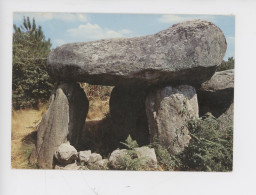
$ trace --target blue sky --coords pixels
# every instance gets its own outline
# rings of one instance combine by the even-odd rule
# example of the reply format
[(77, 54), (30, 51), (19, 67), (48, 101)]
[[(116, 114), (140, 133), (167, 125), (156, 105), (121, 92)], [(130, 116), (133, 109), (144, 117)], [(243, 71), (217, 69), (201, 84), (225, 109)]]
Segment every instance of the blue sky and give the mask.
[(37, 25), (41, 25), (46, 38), (51, 38), (52, 48), (55, 48), (63, 44), (73, 42), (83, 42), (103, 39), (122, 37), (135, 37), (153, 34), (168, 28), (174, 24), (187, 20), (196, 19), (202, 19), (210, 21), (216, 24), (225, 34), (228, 46), (224, 59), (226, 60), (230, 57), (234, 57), (235, 29), (235, 16), (209, 15), (198, 15), (156, 14), (95, 14), (73, 13), (34, 13), (31, 12), (27, 13), (14, 13), (14, 24), (18, 25), (22, 24), (23, 18), (25, 16), (34, 17)]

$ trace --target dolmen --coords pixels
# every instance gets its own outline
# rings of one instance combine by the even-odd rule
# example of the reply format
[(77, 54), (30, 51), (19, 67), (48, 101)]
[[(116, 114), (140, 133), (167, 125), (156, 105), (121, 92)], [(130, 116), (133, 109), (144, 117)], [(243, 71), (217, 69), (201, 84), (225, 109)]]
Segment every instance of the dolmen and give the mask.
[(227, 45), (223, 32), (213, 23), (201, 20), (193, 20), (176, 24), (169, 28), (152, 35), (133, 38), (123, 38), (103, 40), (81, 43), (71, 43), (63, 45), (50, 52), (47, 62), (49, 75), (61, 84), (53, 90), (50, 100), (50, 105), (40, 124), (38, 131), (36, 147), (32, 154), (33, 159), (37, 162), (38, 168), (49, 169), (53, 168), (55, 152), (62, 143), (69, 142), (72, 146), (76, 147), (78, 143), (88, 110), (88, 100), (83, 90), (76, 82), (84, 82), (96, 85), (115, 86), (110, 97), (110, 114), (113, 124), (117, 126), (120, 141), (124, 141), (129, 133), (142, 145), (152, 143), (156, 137), (162, 146), (169, 149), (174, 154), (180, 153), (188, 145), (190, 138), (186, 124), (188, 120), (199, 118), (199, 111), (197, 95), (197, 89), (211, 78), (222, 61), (226, 51)]

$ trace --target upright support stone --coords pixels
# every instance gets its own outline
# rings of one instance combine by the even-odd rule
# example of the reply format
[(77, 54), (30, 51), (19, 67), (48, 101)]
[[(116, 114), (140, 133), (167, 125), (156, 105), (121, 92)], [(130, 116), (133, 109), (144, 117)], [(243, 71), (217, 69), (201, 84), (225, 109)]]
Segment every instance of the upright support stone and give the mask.
[(149, 128), (151, 143), (155, 136), (159, 138), (160, 144), (166, 148), (170, 148), (173, 154), (177, 154), (184, 150), (184, 149), (188, 144), (190, 139), (189, 132), (186, 125), (188, 120), (194, 118), (198, 118), (198, 108), (197, 95), (195, 90), (192, 86), (182, 85), (174, 88), (170, 86), (165, 87), (156, 89), (150, 91), (146, 99), (146, 109)]
[(33, 152), (32, 156), (36, 157), (39, 168), (47, 169), (51, 169), (53, 166), (53, 157), (56, 150), (63, 142), (69, 141), (72, 146), (77, 146), (81, 131), (84, 124), (88, 109), (89, 104), (86, 95), (79, 85), (74, 83), (66, 83), (58, 86), (53, 92), (50, 98), (50, 103), (49, 108), (43, 117), (38, 129), (36, 148)]
[(120, 141), (124, 141), (127, 137), (130, 134), (140, 145), (144, 145), (149, 143), (149, 134), (145, 107), (146, 91), (144, 88), (139, 88), (135, 86), (116, 86), (112, 91), (110, 99), (110, 112), (114, 127), (116, 131), (117, 136)]

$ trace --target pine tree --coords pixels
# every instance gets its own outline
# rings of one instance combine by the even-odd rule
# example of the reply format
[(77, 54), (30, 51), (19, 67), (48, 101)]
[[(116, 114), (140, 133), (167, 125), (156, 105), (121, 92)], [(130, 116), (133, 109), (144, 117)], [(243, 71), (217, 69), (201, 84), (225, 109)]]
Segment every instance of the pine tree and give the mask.
[(50, 51), (51, 45), (50, 39), (46, 40), (43, 32), (41, 26), (37, 27), (34, 17), (31, 25), (30, 17), (25, 18), (24, 16), (23, 23), (19, 28), (15, 25), (13, 26), (14, 30), (13, 35), (13, 72), (12, 95), (13, 107), (16, 109), (31, 107), (37, 108), (39, 102), (43, 102), (47, 100), (50, 94), (53, 87), (53, 82), (49, 76), (46, 70), (46, 60), (47, 56)]

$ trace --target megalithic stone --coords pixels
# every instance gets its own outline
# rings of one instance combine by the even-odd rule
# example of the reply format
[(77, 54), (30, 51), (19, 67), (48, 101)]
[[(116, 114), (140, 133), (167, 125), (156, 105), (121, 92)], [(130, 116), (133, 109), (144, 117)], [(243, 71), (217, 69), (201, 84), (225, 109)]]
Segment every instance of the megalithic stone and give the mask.
[(200, 115), (204, 115), (208, 112), (212, 113), (215, 117), (218, 117), (224, 113), (229, 108), (232, 103), (233, 105), (234, 95), (234, 69), (229, 69), (231, 70), (228, 70), (217, 72), (211, 77), (211, 79), (203, 83), (200, 88), (197, 92), (200, 111)]
[(194, 119), (198, 118), (198, 106), (196, 90), (191, 86), (186, 85), (182, 85), (176, 87), (168, 86), (151, 90), (148, 95), (146, 99), (146, 109), (149, 128), (151, 143), (157, 136), (161, 145), (166, 148), (169, 148), (172, 154), (177, 154), (183, 151), (188, 144), (191, 138), (187, 127), (187, 123), (190, 119)]
[(72, 43), (63, 45), (57, 48), (50, 53), (47, 61), (49, 74), (57, 80), (64, 81), (78, 81), (101, 85), (139, 85), (172, 84), (186, 84), (195, 85), (200, 84), (209, 79), (214, 73), (217, 66), (221, 63), (226, 51), (227, 46), (225, 37), (223, 33), (217, 26), (210, 22), (199, 20), (193, 20), (173, 25), (172, 27), (152, 35), (133, 38), (122, 38), (80, 43)]
[[(64, 142), (69, 141), (72, 146), (77, 146), (85, 120), (88, 110), (89, 105), (87, 97), (82, 88), (78, 84), (74, 83), (66, 83), (58, 86), (53, 92), (50, 98), (50, 103), (49, 107), (47, 111), (43, 117), (38, 129), (37, 138), (36, 149), (32, 153), (32, 158), (36, 158), (38, 167), (44, 169), (49, 169), (53, 168), (53, 160), (54, 154), (58, 147)], [(35, 159), (30, 161), (35, 162)]]

